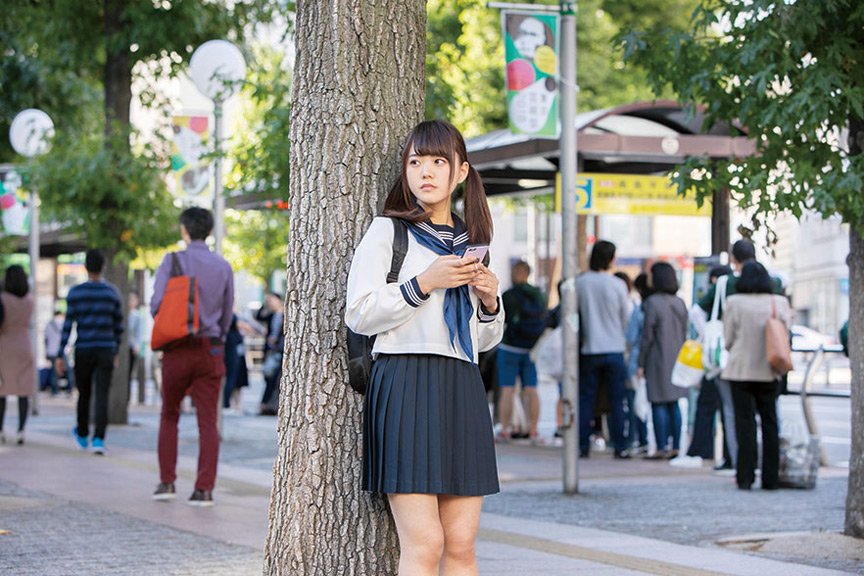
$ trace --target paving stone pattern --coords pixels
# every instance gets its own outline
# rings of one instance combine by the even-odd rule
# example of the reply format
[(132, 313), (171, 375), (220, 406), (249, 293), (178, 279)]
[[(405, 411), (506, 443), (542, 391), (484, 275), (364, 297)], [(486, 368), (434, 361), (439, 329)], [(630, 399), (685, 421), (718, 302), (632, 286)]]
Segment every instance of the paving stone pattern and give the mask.
[[(25, 489), (0, 480), (0, 529), (8, 530), (10, 534), (0, 536), (0, 574), (22, 576), (240, 576), (261, 574), (261, 551), (229, 544), (79, 503), (66, 501), (44, 493)], [(57, 525), (61, 530), (50, 528)]]

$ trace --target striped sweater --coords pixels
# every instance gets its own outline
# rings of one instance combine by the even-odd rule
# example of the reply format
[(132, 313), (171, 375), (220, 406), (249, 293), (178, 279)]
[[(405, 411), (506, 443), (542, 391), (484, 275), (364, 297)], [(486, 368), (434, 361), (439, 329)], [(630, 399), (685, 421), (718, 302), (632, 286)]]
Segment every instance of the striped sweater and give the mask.
[(73, 324), (77, 323), (76, 349), (111, 349), (115, 354), (119, 349), (124, 329), (122, 301), (118, 289), (111, 284), (103, 281), (89, 281), (72, 287), (67, 296), (67, 310), (61, 338), (60, 350), (64, 349), (69, 339)]

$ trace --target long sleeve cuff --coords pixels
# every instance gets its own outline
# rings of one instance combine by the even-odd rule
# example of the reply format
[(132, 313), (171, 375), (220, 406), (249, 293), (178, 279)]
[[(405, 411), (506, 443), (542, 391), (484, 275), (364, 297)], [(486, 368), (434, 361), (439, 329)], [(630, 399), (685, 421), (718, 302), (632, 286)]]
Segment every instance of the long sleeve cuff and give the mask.
[(481, 323), (486, 323), (494, 321), (497, 317), (501, 309), (501, 305), (500, 298), (496, 298), (498, 305), (495, 313), (489, 312), (481, 301), (478, 311), (478, 318)]
[(416, 308), (428, 300), (429, 296), (428, 294), (424, 294), (420, 289), (416, 277), (415, 277), (399, 285), (404, 299), (411, 307)]

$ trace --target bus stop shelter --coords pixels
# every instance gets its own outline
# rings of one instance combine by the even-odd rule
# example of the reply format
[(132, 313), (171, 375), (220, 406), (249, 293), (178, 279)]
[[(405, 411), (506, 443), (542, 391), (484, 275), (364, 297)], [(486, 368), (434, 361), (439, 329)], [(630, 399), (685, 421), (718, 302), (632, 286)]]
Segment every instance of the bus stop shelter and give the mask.
[[(716, 125), (707, 131), (702, 128), (706, 116), (698, 109), (691, 112), (675, 101), (652, 101), (635, 103), (611, 108), (580, 113), (576, 116), (578, 172), (638, 175), (663, 175), (692, 155), (721, 159), (748, 156), (755, 152), (755, 144), (736, 126)], [(554, 189), (560, 160), (560, 141), (513, 134), (506, 129), (491, 132), (466, 142), (470, 163), (481, 173), (489, 196)], [(728, 192), (715, 194), (712, 200), (712, 253), (716, 254), (728, 250), (730, 238), (730, 222)]]

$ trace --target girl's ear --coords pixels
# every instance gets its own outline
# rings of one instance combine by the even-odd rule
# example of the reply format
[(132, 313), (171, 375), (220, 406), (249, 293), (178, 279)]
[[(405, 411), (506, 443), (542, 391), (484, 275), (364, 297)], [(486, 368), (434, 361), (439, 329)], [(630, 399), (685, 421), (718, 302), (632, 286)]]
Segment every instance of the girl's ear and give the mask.
[(464, 162), (460, 165), (458, 179), (458, 183), (463, 183), (467, 177), (469, 172), (470, 166), (468, 162)]

